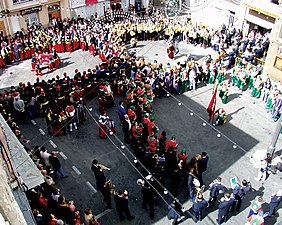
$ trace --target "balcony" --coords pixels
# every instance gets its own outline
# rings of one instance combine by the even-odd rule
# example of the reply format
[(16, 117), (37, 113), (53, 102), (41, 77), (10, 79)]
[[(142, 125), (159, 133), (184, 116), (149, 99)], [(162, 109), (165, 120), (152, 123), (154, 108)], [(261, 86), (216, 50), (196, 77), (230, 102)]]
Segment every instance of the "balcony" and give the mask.
[(13, 4), (15, 5), (19, 4), (33, 1), (34, 0), (13, 0)]

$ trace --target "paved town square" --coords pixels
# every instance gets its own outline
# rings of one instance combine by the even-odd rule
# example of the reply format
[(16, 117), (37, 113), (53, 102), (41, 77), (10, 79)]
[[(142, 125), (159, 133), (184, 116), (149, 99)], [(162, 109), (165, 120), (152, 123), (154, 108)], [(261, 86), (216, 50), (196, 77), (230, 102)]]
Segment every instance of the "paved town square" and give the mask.
[[(178, 145), (178, 152), (185, 148), (188, 155), (188, 161), (197, 153), (206, 152), (209, 158), (207, 171), (203, 175), (203, 181), (205, 185), (204, 197), (207, 201), (209, 197), (208, 185), (219, 176), (222, 178), (222, 184), (231, 189), (230, 179), (236, 176), (241, 180), (249, 178), (252, 185), (252, 190), (243, 200), (240, 212), (232, 212), (226, 224), (235, 225), (242, 225), (246, 223), (251, 201), (257, 196), (263, 196), (265, 202), (269, 202), (272, 194), (281, 188), (281, 173), (271, 174), (265, 182), (258, 182), (253, 178), (257, 177), (259, 161), (265, 155), (266, 151), (272, 140), (277, 124), (272, 119), (262, 100), (251, 96), (251, 90), (242, 91), (236, 86), (230, 85), (228, 103), (224, 104), (218, 98), (216, 108), (224, 108), (227, 114), (227, 122), (222, 126), (215, 126), (208, 122), (209, 117), (206, 111), (212, 96), (214, 84), (199, 83), (196, 90), (191, 90), (179, 95), (172, 95), (168, 93), (164, 98), (155, 98), (152, 107), (155, 120), (160, 132), (166, 129), (168, 140), (175, 134)], [(86, 100), (86, 110), (87, 118), (83, 125), (71, 133), (64, 136), (56, 136), (48, 134), (45, 118), (36, 118), (29, 122), (19, 125), (26, 138), (30, 140), (29, 147), (45, 146), (49, 152), (54, 150), (59, 152), (58, 157), (61, 162), (65, 172), (69, 177), (65, 179), (55, 179), (56, 184), (68, 200), (72, 200), (82, 215), (85, 208), (90, 208), (94, 214), (103, 225), (126, 224), (171, 224), (172, 220), (167, 218), (167, 206), (174, 200), (170, 194), (165, 194), (163, 189), (159, 188), (154, 208), (155, 214), (153, 221), (149, 216), (149, 209), (142, 209), (142, 199), (141, 188), (136, 182), (149, 174), (135, 159), (131, 145), (125, 144), (122, 128), (119, 124), (117, 109), (119, 101), (125, 101), (124, 96), (114, 96), (115, 106), (106, 109), (107, 115), (115, 121), (117, 132), (113, 135), (108, 134), (108, 138), (102, 140), (99, 136), (99, 112), (98, 97), (95, 96)], [(77, 50), (73, 52), (59, 54), (62, 63), (57, 70), (45, 73), (40, 77), (31, 72), (30, 59), (2, 69), (0, 79), (0, 88), (3, 90), (17, 85), (21, 82), (25, 83), (29, 82), (34, 83), (38, 77), (40, 81), (58, 77), (62, 78), (64, 71), (72, 78), (76, 69), (81, 72), (94, 67), (101, 62), (98, 56), (92, 57), (88, 51)], [(136, 51), (136, 55), (144, 58), (146, 63), (156, 61), (166, 66), (168, 62), (173, 66), (186, 61), (188, 55), (199, 59), (215, 52), (209, 48), (197, 47), (182, 41), (179, 44), (179, 52), (173, 60), (168, 58), (167, 53), (168, 43), (162, 39), (158, 41), (140, 41), (135, 48), (128, 47), (132, 53)], [(96, 182), (91, 166), (94, 158), (111, 169), (104, 172), (107, 178), (112, 180), (116, 190), (125, 189), (129, 194), (129, 205), (131, 214), (136, 217), (133, 221), (120, 221), (112, 199), (112, 209), (108, 209), (104, 206), (102, 193), (97, 189)], [(216, 201), (216, 206), (205, 209), (203, 219), (200, 223), (206, 225), (216, 224), (218, 210)], [(182, 203), (185, 210), (189, 210), (193, 203), (184, 197), (184, 187), (181, 180), (178, 195), (174, 196)], [(281, 209), (279, 209), (275, 217), (265, 219), (265, 225), (281, 224)], [(190, 212), (185, 212), (181, 224), (194, 224)], [(275, 155), (281, 155), (282, 143), (278, 138)], [(267, 212), (267, 204), (263, 204), (263, 209)], [(163, 185), (167, 188), (168, 183), (166, 180)], [(232, 70), (227, 70), (228, 78)]]

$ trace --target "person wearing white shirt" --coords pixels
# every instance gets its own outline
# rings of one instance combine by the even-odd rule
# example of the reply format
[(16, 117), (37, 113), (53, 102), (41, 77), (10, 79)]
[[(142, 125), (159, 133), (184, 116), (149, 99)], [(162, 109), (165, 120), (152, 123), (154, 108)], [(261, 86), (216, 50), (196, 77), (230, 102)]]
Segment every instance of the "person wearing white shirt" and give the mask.
[(50, 155), (47, 151), (46, 147), (44, 146), (42, 146), (41, 149), (40, 154), (43, 160), (46, 167), (47, 173), (50, 173), (51, 167), (49, 159)]

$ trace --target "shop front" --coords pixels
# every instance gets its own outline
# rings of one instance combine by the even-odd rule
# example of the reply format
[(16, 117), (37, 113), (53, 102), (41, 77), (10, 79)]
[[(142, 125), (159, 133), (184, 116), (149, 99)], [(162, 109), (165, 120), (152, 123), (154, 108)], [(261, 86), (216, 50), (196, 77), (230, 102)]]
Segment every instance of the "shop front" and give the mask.
[(27, 25), (30, 24), (34, 24), (38, 25), (40, 23), (39, 14), (39, 13), (42, 9), (42, 7), (40, 6), (36, 7), (30, 8), (23, 10), (21, 10), (21, 14), (24, 18)]
[(0, 35), (2, 35), (6, 36), (6, 31), (5, 24), (3, 19), (0, 19)]
[(56, 18), (61, 18), (60, 8), (60, 4), (59, 2), (48, 6), (48, 13), (49, 21), (53, 19), (53, 18), (58, 19)]

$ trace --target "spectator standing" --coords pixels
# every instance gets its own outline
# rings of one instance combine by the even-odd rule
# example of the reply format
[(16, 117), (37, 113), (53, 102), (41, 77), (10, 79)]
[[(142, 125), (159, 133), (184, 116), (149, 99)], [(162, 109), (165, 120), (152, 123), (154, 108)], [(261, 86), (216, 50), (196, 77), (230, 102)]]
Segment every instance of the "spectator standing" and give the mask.
[(143, 182), (142, 185), (141, 192), (143, 197), (142, 202), (142, 208), (147, 209), (147, 205), (149, 205), (149, 209), (150, 211), (149, 215), (152, 220), (154, 219), (154, 207), (156, 196), (156, 194), (152, 187), (146, 182)]
[(119, 215), (120, 220), (123, 221), (125, 217), (124, 217), (123, 213), (125, 213), (126, 216), (129, 221), (133, 220), (136, 217), (131, 215), (128, 205), (128, 193), (125, 189), (125, 191), (119, 190), (114, 196), (114, 200), (116, 204), (116, 208)]
[(215, 203), (220, 192), (220, 191), (224, 193), (225, 193), (227, 189), (226, 188), (226, 187), (221, 184), (221, 179), (222, 181), (221, 177), (218, 177), (217, 179), (213, 181), (214, 182), (209, 185), (210, 195), (210, 197), (208, 201), (209, 207), (212, 207)]
[(19, 98), (19, 96), (15, 97), (14, 100), (13, 105), (16, 113), (15, 114), (17, 123), (21, 122), (25, 122), (26, 118), (25, 113), (25, 105), (24, 101)]
[(198, 177), (201, 187), (203, 184), (202, 174), (207, 170), (207, 168), (209, 157), (208, 157), (206, 152), (202, 152), (201, 154), (201, 158), (198, 163)]
[(126, 113), (124, 116), (124, 120), (122, 124), (122, 128), (124, 133), (124, 142), (128, 144), (130, 144), (131, 126), (132, 128), (131, 122), (128, 115)]
[(261, 161), (260, 159), (259, 172), (258, 170), (258, 175), (255, 179), (256, 181), (260, 181), (264, 182), (266, 180), (267, 176), (267, 170), (268, 164), (266, 159), (262, 159)]
[(120, 125), (122, 126), (124, 119), (125, 113), (126, 115), (126, 110), (125, 110), (123, 101), (120, 101), (118, 107), (118, 114), (120, 121)]
[(250, 181), (248, 181), (244, 179), (242, 182), (242, 185), (238, 184), (238, 187), (237, 185), (235, 189), (234, 187), (233, 193), (235, 200), (234, 208), (231, 210), (233, 211), (236, 205), (236, 211), (240, 211), (242, 201), (245, 196), (251, 189), (251, 185)]
[(68, 177), (65, 173), (61, 165), (60, 161), (57, 157), (57, 153), (56, 151), (52, 151), (51, 155), (49, 157), (49, 161), (54, 171), (55, 177), (56, 178), (58, 178), (58, 173), (63, 177), (61, 178), (66, 178)]
[(227, 221), (228, 218), (228, 214), (231, 208), (235, 203), (235, 199), (231, 197), (229, 193), (225, 193), (224, 197), (222, 197), (221, 202), (220, 200), (218, 215), (217, 222), (219, 225)]
[(206, 208), (208, 204), (206, 200), (204, 199), (202, 194), (198, 194), (198, 196), (196, 196), (193, 200), (192, 212), (193, 216), (193, 221), (197, 223), (197, 222), (202, 220), (202, 213), (204, 209), (205, 208)]
[(270, 217), (276, 216), (275, 215), (275, 211), (279, 205), (282, 201), (282, 190), (280, 189), (279, 191), (271, 196), (271, 199), (269, 205), (269, 212), (266, 213), (265, 216)]
[(43, 160), (46, 167), (47, 174), (48, 173), (50, 173), (51, 169), (51, 165), (49, 159), (50, 155), (47, 151), (46, 147), (44, 146), (43, 145), (40, 149), (40, 153), (41, 157)]
[(179, 218), (181, 217), (179, 212), (176, 209), (176, 205), (175, 205), (176, 203), (174, 202), (172, 203), (168, 206), (168, 216), (167, 214), (169, 220), (173, 219), (173, 220), (172, 224), (175, 225), (176, 225)]
[(92, 220), (93, 215), (91, 209), (87, 208), (84, 210), (84, 223), (85, 225), (89, 225), (90, 223), (91, 218)]

